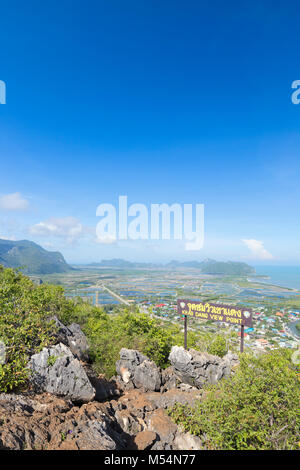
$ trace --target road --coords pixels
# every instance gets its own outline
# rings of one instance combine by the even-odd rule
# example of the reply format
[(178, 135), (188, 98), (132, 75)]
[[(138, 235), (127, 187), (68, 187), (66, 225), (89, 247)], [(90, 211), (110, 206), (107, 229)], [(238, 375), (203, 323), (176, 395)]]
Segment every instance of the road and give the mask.
[(103, 284), (102, 284), (95, 286), (107, 291), (111, 296), (115, 298), (121, 303), (125, 304), (126, 306), (130, 306), (131, 304), (131, 303), (127, 301), (119, 295)]

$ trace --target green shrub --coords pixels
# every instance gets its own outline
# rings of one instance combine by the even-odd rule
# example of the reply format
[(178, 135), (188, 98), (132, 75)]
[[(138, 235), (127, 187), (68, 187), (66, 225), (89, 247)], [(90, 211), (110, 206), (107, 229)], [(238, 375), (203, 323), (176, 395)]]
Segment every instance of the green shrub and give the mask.
[(206, 446), (210, 449), (235, 450), (274, 449), (299, 449), (300, 433), (300, 421), (299, 366), (293, 364), (290, 357), (291, 353), (285, 350), (277, 350), (257, 357), (247, 354), (242, 355), (240, 364), (234, 376), (229, 379), (221, 381), (215, 386), (209, 387), (205, 398), (193, 408), (188, 406), (176, 405), (170, 412), (175, 422), (191, 433), (204, 437)]
[(91, 348), (91, 357), (95, 364), (97, 371), (105, 374), (109, 377), (115, 374), (115, 364), (119, 357), (119, 353), (122, 347), (133, 349), (137, 349), (146, 355), (160, 366), (163, 367), (167, 366), (168, 357), (172, 343), (172, 337), (170, 333), (162, 328), (156, 320), (150, 318), (150, 316), (136, 312), (131, 312), (125, 309), (122, 314), (113, 315), (109, 315), (98, 309), (97, 314), (89, 317), (83, 328), (90, 342)]
[(22, 274), (11, 269), (5, 269), (0, 265), (0, 338), (6, 346), (5, 364), (0, 365), (0, 391), (4, 392), (22, 387), (26, 384), (29, 372), (26, 366), (30, 355), (40, 351), (44, 347), (54, 344), (55, 330), (54, 322), (49, 321), (49, 317), (54, 315), (63, 316), (69, 314), (73, 305), (65, 299), (62, 288), (58, 287), (45, 285), (37, 286)]
[(227, 347), (226, 340), (223, 335), (217, 335), (210, 343), (207, 350), (209, 354), (215, 355), (221, 357), (221, 358), (226, 355), (227, 351)]

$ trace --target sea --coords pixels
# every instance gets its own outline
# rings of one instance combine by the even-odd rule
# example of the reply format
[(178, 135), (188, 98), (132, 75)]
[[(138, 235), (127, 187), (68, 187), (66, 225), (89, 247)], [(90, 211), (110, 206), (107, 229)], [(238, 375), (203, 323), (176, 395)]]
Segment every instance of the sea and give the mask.
[[(300, 266), (255, 266), (256, 274), (260, 275), (264, 275), (270, 278), (262, 281), (265, 282), (283, 287), (287, 287), (292, 289), (296, 289), (300, 291)], [(294, 336), (300, 340), (300, 335), (299, 331), (296, 327), (296, 324), (300, 322), (298, 320), (290, 323), (289, 327)]]
[(271, 284), (289, 288), (296, 289), (300, 291), (300, 266), (255, 266), (256, 274), (261, 275), (265, 275), (269, 277), (269, 279), (263, 281)]

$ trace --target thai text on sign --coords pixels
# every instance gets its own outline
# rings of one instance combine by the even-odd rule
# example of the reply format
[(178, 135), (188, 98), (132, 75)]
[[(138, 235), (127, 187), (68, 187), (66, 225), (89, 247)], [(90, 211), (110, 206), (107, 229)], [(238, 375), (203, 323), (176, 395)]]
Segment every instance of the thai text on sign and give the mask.
[(241, 308), (230, 305), (218, 304), (213, 304), (209, 302), (205, 302), (192, 300), (178, 299), (177, 303), (178, 313), (183, 315), (205, 320), (210, 320), (228, 323), (234, 325), (246, 326), (251, 327), (252, 325), (252, 310), (248, 308)]

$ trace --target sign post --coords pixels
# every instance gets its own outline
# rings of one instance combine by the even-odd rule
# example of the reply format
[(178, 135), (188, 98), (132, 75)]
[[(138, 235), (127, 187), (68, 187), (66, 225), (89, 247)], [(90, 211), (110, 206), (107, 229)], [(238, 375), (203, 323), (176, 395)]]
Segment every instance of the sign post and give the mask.
[(239, 307), (231, 305), (217, 304), (213, 304), (209, 302), (195, 301), (196, 300), (177, 299), (177, 306), (178, 314), (184, 316), (184, 346), (187, 350), (187, 320), (188, 316), (192, 317), (196, 319), (210, 320), (227, 323), (232, 325), (241, 326), (241, 338), (240, 351), (244, 352), (244, 326), (252, 327), (252, 310), (247, 308)]
[(187, 317), (185, 314), (184, 319), (184, 349), (187, 350)]
[(244, 325), (241, 325), (241, 336), (240, 351), (242, 354), (244, 351)]

